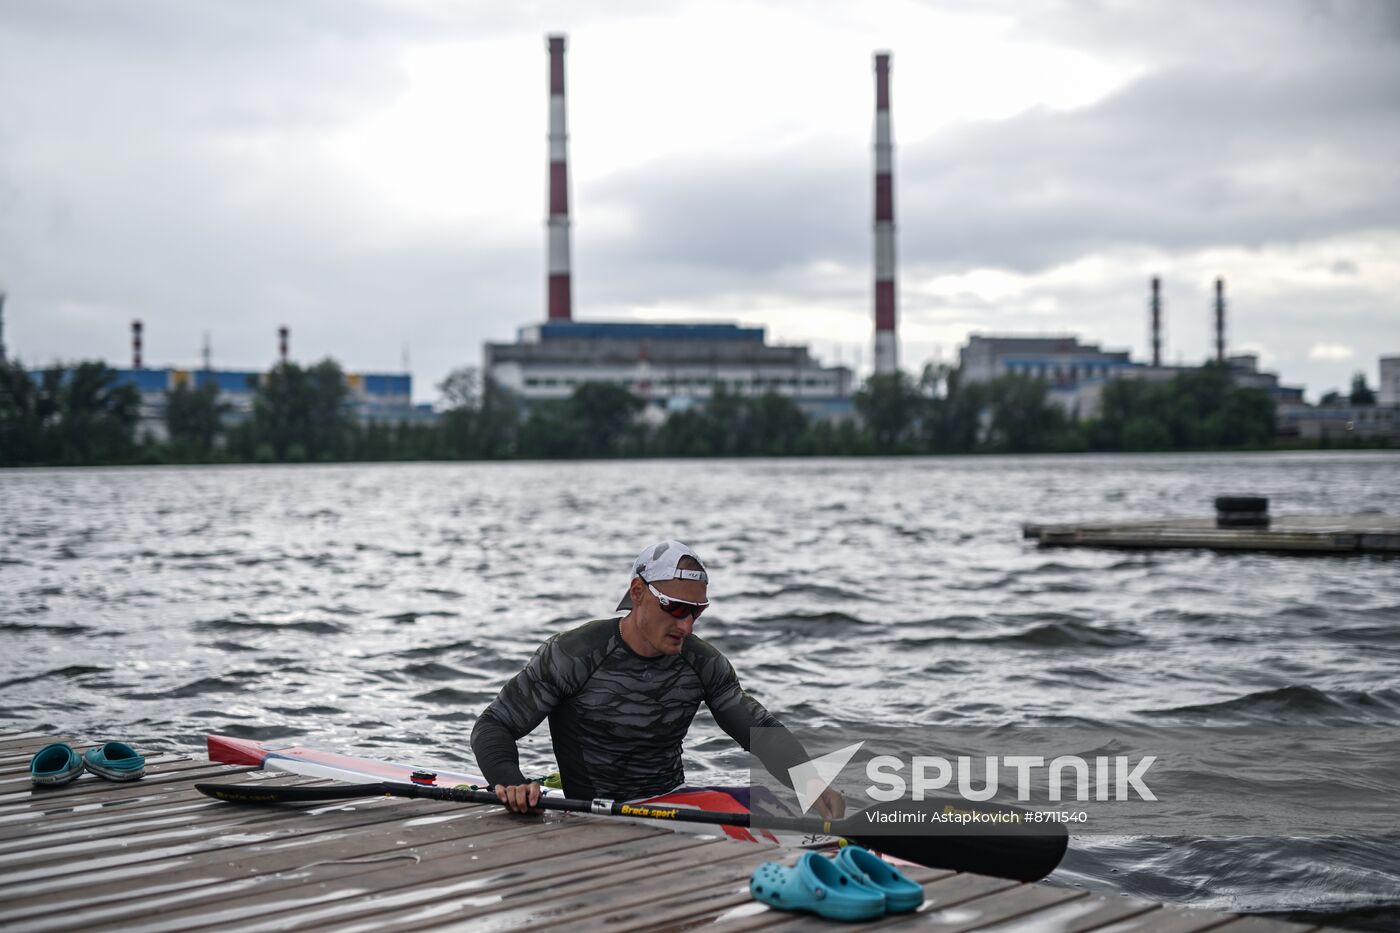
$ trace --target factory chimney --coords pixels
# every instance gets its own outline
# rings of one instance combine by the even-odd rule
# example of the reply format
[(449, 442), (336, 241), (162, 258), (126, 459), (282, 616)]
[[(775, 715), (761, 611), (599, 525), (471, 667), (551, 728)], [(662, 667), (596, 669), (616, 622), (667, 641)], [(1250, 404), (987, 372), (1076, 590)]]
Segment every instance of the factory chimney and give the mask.
[(1216, 346), (1216, 360), (1223, 363), (1225, 358), (1225, 316), (1224, 283), (1223, 278), (1216, 278), (1215, 283), (1215, 324)]
[(142, 359), (142, 339), (143, 325), (141, 319), (134, 319), (131, 324), (132, 336), (132, 350), (133, 356), (132, 369), (139, 370), (143, 368)]
[(1161, 367), (1161, 315), (1160, 278), (1155, 276), (1151, 280), (1151, 297), (1150, 301), (1151, 321), (1152, 363), (1153, 367)]
[(547, 40), (550, 67), (549, 102), (549, 211), (547, 221), (547, 307), (549, 320), (571, 321), (571, 278), (569, 217), (564, 55), (566, 38), (562, 35), (550, 35)]
[(5, 349), (3, 335), (3, 313), (6, 296), (6, 292), (0, 291), (0, 364), (4, 363), (6, 359)]
[(896, 283), (892, 137), (891, 133), (889, 80), (890, 54), (886, 52), (875, 53), (876, 105), (874, 154), (875, 160), (875, 200), (874, 215), (875, 249), (874, 303), (875, 309), (875, 374), (894, 374), (898, 367), (898, 350), (896, 334)]
[(289, 346), (289, 329), (286, 325), (278, 327), (279, 347), (279, 361), (282, 366), (288, 364)]

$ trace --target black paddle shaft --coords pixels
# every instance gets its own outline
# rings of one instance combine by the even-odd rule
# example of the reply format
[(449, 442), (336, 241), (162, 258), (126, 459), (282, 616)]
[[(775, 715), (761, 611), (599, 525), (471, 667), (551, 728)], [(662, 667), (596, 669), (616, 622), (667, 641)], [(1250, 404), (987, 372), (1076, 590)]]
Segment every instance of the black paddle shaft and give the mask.
[[(374, 796), (388, 796), (438, 800), (462, 803), (502, 804), (494, 792), (473, 788), (379, 782), (321, 787), (234, 785), (199, 783), (195, 788), (208, 796), (234, 803), (304, 802)], [(748, 812), (731, 813), (627, 803), (601, 799), (589, 801), (543, 795), (535, 807), (542, 809), (606, 815), (748, 827), (752, 820)], [(816, 832), (821, 831), (815, 821), (792, 821), (800, 824), (799, 831)]]

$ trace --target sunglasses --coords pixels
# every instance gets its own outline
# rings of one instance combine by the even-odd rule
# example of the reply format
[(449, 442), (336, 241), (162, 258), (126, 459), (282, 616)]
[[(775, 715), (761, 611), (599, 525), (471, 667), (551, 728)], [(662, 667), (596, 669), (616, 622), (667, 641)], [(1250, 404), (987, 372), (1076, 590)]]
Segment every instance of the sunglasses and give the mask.
[(708, 606), (710, 601), (695, 603), (683, 601), (668, 596), (660, 592), (650, 583), (646, 583), (647, 588), (657, 599), (663, 611), (677, 620), (682, 620), (688, 617), (697, 620)]

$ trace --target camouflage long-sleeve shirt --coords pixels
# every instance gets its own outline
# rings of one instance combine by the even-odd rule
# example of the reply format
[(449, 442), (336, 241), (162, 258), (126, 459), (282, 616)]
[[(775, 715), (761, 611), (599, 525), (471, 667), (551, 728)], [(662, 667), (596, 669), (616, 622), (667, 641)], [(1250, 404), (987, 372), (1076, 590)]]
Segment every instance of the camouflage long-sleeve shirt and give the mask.
[[(743, 690), (730, 663), (718, 650), (696, 636), (687, 637), (679, 654), (648, 658), (635, 654), (622, 640), (618, 618), (596, 620), (548, 639), (477, 720), (471, 739), (478, 766), (490, 784), (524, 784), (516, 743), (548, 717), (553, 747), (563, 778), (565, 794), (572, 798), (633, 799), (661, 794), (683, 784), (682, 743), (701, 701), (706, 703), (720, 727), (746, 750), (750, 747), (749, 730), (754, 727), (783, 727), (779, 720)], [(789, 767), (807, 759), (800, 743), (793, 737), (764, 760), (765, 767), (786, 783)]]

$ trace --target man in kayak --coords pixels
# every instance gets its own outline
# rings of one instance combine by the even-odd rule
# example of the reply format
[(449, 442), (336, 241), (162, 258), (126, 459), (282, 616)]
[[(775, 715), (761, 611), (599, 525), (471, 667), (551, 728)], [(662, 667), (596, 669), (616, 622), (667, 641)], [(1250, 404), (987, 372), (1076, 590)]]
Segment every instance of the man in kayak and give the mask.
[[(540, 784), (527, 781), (520, 769), (516, 743), (546, 718), (568, 798), (633, 800), (661, 795), (683, 785), (682, 741), (702, 700), (723, 730), (748, 751), (751, 727), (775, 728), (785, 740), (765, 744), (763, 766), (785, 784), (790, 784), (788, 769), (809, 759), (799, 740), (741, 686), (729, 661), (715, 648), (691, 633), (707, 606), (708, 575), (697, 555), (682, 543), (670, 539), (647, 548), (634, 560), (629, 588), (618, 607), (626, 616), (593, 621), (549, 638), (476, 721), (471, 740), (477, 764), (503, 803), (516, 812), (525, 812), (540, 800)], [(828, 787), (814, 807), (826, 818), (841, 818), (845, 808), (841, 795)]]

